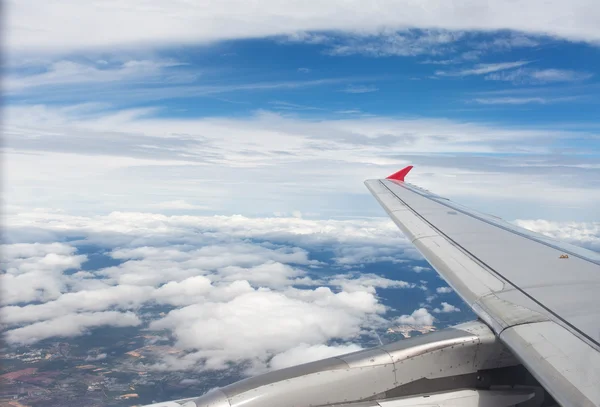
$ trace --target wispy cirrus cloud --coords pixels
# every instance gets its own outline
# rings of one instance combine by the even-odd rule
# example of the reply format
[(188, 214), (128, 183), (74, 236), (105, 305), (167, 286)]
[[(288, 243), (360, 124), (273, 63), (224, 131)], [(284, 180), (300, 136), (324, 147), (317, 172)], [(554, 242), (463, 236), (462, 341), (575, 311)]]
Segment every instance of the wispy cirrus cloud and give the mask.
[(410, 31), (392, 32), (386, 32), (375, 35), (361, 35), (341, 37), (333, 37), (325, 43), (329, 46), (326, 52), (331, 55), (339, 56), (356, 55), (363, 55), (373, 57), (404, 56), (431, 55), (437, 55), (445, 53), (448, 47), (463, 37), (464, 33), (455, 31), (437, 30), (408, 30)]
[(585, 80), (590, 78), (594, 75), (591, 73), (572, 70), (556, 69), (544, 69), (533, 71), (531, 74), (532, 79), (539, 81), (543, 83), (552, 82), (573, 82)]
[[(6, 80), (7, 93), (12, 96), (27, 97), (35, 96), (38, 102), (84, 103), (92, 99), (99, 102), (124, 103), (133, 103), (183, 98), (203, 97), (238, 92), (254, 92), (280, 90), (289, 90), (331, 86), (344, 84), (360, 81), (374, 81), (378, 78), (368, 77), (333, 77), (308, 80), (291, 80), (214, 84), (209, 81), (204, 81), (195, 76), (181, 75), (174, 75), (175, 79), (171, 81), (166, 73), (156, 71), (156, 75), (138, 76), (130, 74), (120, 75), (115, 72), (101, 72), (96, 76), (92, 75), (87, 79), (82, 71), (80, 76), (72, 78), (64, 77), (64, 81), (54, 79), (44, 74), (40, 75), (17, 75), (9, 76)], [(107, 77), (106, 82), (101, 78)]]
[(537, 97), (499, 97), (477, 98), (473, 99), (474, 102), (485, 105), (514, 105), (537, 104), (545, 104), (562, 103), (571, 102), (582, 98), (578, 96), (558, 97), (549, 97), (539, 96)]
[[(36, 106), (13, 106), (5, 110), (4, 162), (7, 175), (5, 185), (10, 204), (36, 207), (52, 202), (57, 206), (82, 210), (132, 210), (170, 202), (173, 210), (178, 206), (185, 210), (213, 210), (250, 214), (298, 210), (323, 216), (374, 212), (362, 183), (365, 178), (382, 176), (410, 162), (421, 168), (415, 181), (439, 193), (467, 197), (466, 202), (483, 199), (490, 205), (499, 205), (498, 198), (530, 202), (519, 206), (520, 210), (533, 210), (532, 202), (544, 202), (546, 208), (578, 205), (580, 214), (592, 212), (593, 198), (597, 193), (598, 169), (578, 167), (593, 160), (582, 155), (595, 141), (596, 134), (587, 130), (525, 128), (434, 118), (402, 119), (383, 116), (336, 118), (299, 118), (261, 110), (248, 117), (176, 118), (156, 117), (152, 110), (140, 109), (81, 111), (78, 107)], [(531, 185), (556, 193), (540, 196)], [(53, 170), (42, 177), (37, 169), (40, 165)], [(561, 146), (574, 140), (579, 142), (566, 152)], [(561, 177), (550, 176), (557, 168), (561, 167)], [(232, 194), (245, 197), (243, 202), (231, 198)], [(326, 199), (314, 200), (315, 193), (322, 194)], [(364, 196), (364, 201), (353, 200), (350, 196)], [(264, 196), (277, 196), (277, 200), (265, 200)], [(453, 183), (447, 183), (447, 176), (455, 177)], [(530, 211), (516, 216), (532, 216)], [(560, 158), (552, 153), (561, 150)], [(290, 177), (301, 172), (303, 177)], [(245, 174), (241, 183), (240, 170)]]
[(434, 73), (438, 76), (454, 76), (459, 77), (475, 75), (481, 75), (517, 68), (526, 65), (530, 63), (529, 61), (516, 61), (512, 62), (481, 64), (477, 64), (472, 68), (464, 69), (456, 71), (437, 71)]
[(474, 47), (478, 49), (489, 50), (509, 50), (515, 48), (529, 48), (538, 46), (541, 44), (541, 40), (539, 36), (524, 35), (521, 33), (514, 33), (514, 32), (507, 35), (500, 36), (491, 40), (484, 41), (474, 44)]
[(111, 83), (127, 81), (130, 86), (137, 83), (168, 82), (177, 83), (194, 81), (198, 74), (187, 73), (169, 74), (169, 68), (181, 67), (186, 64), (174, 61), (148, 60), (130, 60), (123, 62), (112, 63), (103, 60), (87, 63), (65, 60), (59, 60), (43, 65), (30, 66), (24, 73), (18, 69), (13, 69), (4, 79), (4, 85), (8, 92), (16, 92), (31, 88), (54, 86), (101, 84), (105, 86)]
[(308, 33), (286, 37), (291, 41), (322, 45), (326, 54), (334, 56), (340, 56), (359, 55), (369, 57), (390, 57), (394, 56), (411, 57), (425, 56), (430, 57), (421, 62), (422, 64), (449, 65), (476, 61), (488, 54), (507, 51), (516, 48), (530, 47), (538, 44), (537, 40), (521, 34), (498, 32), (485, 36), (480, 33), (469, 31), (430, 29), (406, 29), (397, 31), (385, 30), (375, 33), (334, 34)]
[(341, 92), (355, 94), (368, 93), (375, 92), (379, 90), (376, 86), (370, 85), (349, 85), (344, 89)]
[(273, 101), (268, 103), (274, 107), (274, 109), (281, 110), (303, 111), (310, 110), (324, 110), (318, 107), (305, 105), (283, 101)]
[(513, 33), (497, 32), (487, 36), (480, 33), (472, 32), (465, 32), (464, 37), (457, 41), (453, 46), (446, 49), (447, 53), (438, 56), (421, 61), (422, 64), (439, 65), (457, 65), (477, 61), (488, 55), (507, 52), (514, 49), (535, 47), (543, 43), (542, 37), (538, 36), (525, 35), (520, 33)]
[(531, 69), (524, 68), (506, 72), (502, 72), (492, 73), (484, 78), (487, 80), (511, 82), (517, 84), (541, 84), (567, 82), (581, 82), (594, 77), (593, 73), (581, 71), (558, 69)]

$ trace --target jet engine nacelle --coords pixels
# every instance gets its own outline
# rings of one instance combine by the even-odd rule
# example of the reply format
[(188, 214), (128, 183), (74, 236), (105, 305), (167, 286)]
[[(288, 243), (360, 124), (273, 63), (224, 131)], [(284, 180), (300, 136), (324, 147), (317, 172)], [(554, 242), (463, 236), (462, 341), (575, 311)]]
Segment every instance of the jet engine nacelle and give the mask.
[[(293, 407), (339, 406), (358, 407), (381, 406), (392, 407), (414, 405), (425, 396), (453, 400), (459, 397), (462, 405), (472, 405), (467, 403), (469, 396), (477, 406), (487, 405), (508, 406), (535, 396), (535, 388), (488, 390), (493, 383), (492, 376), (503, 369), (520, 364), (484, 323), (474, 321), (436, 332), (398, 341), (390, 344), (287, 368), (249, 378), (210, 392), (198, 398), (153, 404), (152, 407)], [(485, 398), (494, 402), (481, 404)]]

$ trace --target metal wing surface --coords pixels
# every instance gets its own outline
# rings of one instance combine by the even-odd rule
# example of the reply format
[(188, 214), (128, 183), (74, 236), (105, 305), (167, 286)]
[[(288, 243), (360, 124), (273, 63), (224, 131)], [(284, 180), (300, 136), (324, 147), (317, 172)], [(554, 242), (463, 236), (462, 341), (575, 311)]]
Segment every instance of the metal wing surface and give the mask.
[(397, 225), (437, 271), (474, 311), (489, 326), (562, 406), (600, 406), (600, 254), (554, 240), (519, 227), (492, 216), (480, 213), (405, 182), (404, 177), (412, 167), (408, 167), (385, 179), (367, 180), (365, 184)]

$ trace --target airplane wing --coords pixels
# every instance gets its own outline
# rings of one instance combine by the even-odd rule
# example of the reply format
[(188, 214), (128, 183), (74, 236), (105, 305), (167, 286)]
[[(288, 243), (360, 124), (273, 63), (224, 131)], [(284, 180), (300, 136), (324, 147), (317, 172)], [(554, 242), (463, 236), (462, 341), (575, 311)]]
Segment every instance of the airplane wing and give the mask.
[(437, 271), (562, 406), (600, 406), (600, 254), (554, 240), (511, 224), (495, 217), (478, 212), (405, 182), (404, 178), (412, 167), (408, 167), (384, 179), (368, 180), (364, 183), (396, 224)]

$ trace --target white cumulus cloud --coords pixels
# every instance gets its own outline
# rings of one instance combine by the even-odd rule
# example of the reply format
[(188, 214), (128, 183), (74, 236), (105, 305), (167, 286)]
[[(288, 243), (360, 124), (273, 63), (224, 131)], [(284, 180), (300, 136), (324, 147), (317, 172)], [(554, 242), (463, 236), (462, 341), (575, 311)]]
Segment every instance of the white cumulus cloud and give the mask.
[(443, 313), (460, 312), (459, 308), (450, 304), (446, 302), (442, 302), (441, 304), (442, 308), (436, 308), (432, 311), (435, 313)]
[(419, 325), (433, 325), (435, 319), (429, 312), (426, 308), (420, 308), (415, 310), (412, 314), (408, 315), (403, 315), (396, 319), (396, 322), (400, 324)]
[[(2, 285), (14, 278), (38, 271), (45, 292), (53, 294), (32, 296), (29, 290), (16, 291), (0, 310), (8, 344), (30, 344), (43, 339), (82, 335), (99, 326), (140, 326), (156, 332), (173, 343), (178, 353), (160, 355), (148, 368), (168, 370), (189, 369), (222, 369), (230, 363), (247, 362), (248, 372), (258, 372), (306, 359), (357, 349), (352, 343), (362, 336), (391, 324), (432, 325), (436, 320), (425, 305), (408, 315), (393, 317), (378, 295), (378, 289), (415, 290), (423, 288), (424, 304), (436, 300), (427, 287), (430, 280), (408, 282), (361, 270), (364, 263), (386, 261), (386, 267), (405, 271), (412, 277), (414, 254), (390, 219), (317, 220), (292, 217), (197, 216), (123, 212), (93, 216), (77, 216), (41, 210), (13, 212), (6, 215), (5, 238), (10, 242), (4, 246)], [(560, 223), (537, 220), (516, 223), (556, 237), (589, 246), (597, 244), (600, 234), (596, 223)], [(92, 269), (81, 269), (87, 257), (76, 253), (80, 245), (97, 247), (110, 264)], [(458, 307), (442, 302), (433, 312), (458, 312)], [(326, 261), (312, 258), (326, 246), (332, 256)], [(150, 310), (157, 305), (166, 307), (165, 314), (159, 315)], [(438, 287), (435, 295), (449, 292), (449, 287)]]
[(5, 338), (8, 343), (15, 344), (29, 344), (52, 337), (70, 337), (84, 334), (89, 329), (101, 326), (112, 326), (117, 327), (136, 326), (141, 324), (140, 320), (133, 312), (127, 312), (123, 313), (114, 311), (74, 314), (65, 315), (39, 322), (19, 328), (7, 331), (5, 334)]
[(46, 301), (57, 298), (67, 289), (66, 280), (63, 276), (63, 272), (70, 269), (77, 270), (88, 257), (75, 254), (76, 248), (64, 243), (19, 243), (2, 245), (2, 257), (0, 264), (5, 273), (2, 277), (2, 283), (0, 287), (0, 296), (2, 304), (15, 304), (21, 302)]
[[(377, 289), (413, 289), (415, 284), (357, 271), (363, 262), (402, 256), (407, 243), (387, 219), (355, 220), (309, 220), (296, 217), (254, 218), (239, 216), (169, 216), (146, 213), (115, 213), (103, 216), (72, 216), (61, 212), (37, 210), (29, 213), (20, 212), (7, 217), (7, 238), (20, 241), (7, 245), (3, 268), (11, 272), (2, 276), (3, 281), (38, 269), (51, 283), (60, 287), (53, 296), (31, 298), (25, 293), (15, 292), (13, 303), (7, 303), (0, 311), (9, 344), (30, 344), (49, 338), (82, 335), (99, 326), (140, 326), (158, 332), (173, 343), (179, 353), (159, 354), (149, 369), (222, 369), (230, 363), (248, 362), (249, 373), (282, 366), (300, 358), (310, 359), (358, 349), (352, 342), (375, 329), (385, 327), (387, 309), (377, 295)], [(76, 258), (78, 245), (97, 247), (110, 264), (82, 271), (81, 264), (87, 257)], [(313, 259), (311, 253), (324, 247), (332, 251), (332, 258), (325, 262)], [(371, 250), (350, 260), (345, 251), (354, 247)], [(41, 261), (49, 254), (66, 257), (58, 261)], [(152, 310), (157, 305), (168, 308), (162, 316)], [(42, 237), (50, 243), (24, 243)], [(69, 240), (69, 245), (49, 242)]]
[(375, 324), (379, 319), (377, 315), (385, 310), (370, 293), (359, 292), (351, 293), (334, 293), (323, 286), (314, 290), (304, 290), (288, 293), (275, 292), (268, 290), (260, 290), (240, 295), (230, 302), (220, 303), (213, 302), (191, 305), (171, 312), (163, 318), (150, 324), (152, 329), (168, 329), (172, 331), (177, 340), (177, 346), (186, 350), (195, 351), (196, 356), (201, 357), (205, 366), (212, 368), (224, 368), (226, 362), (247, 359), (267, 360), (270, 352), (279, 353), (303, 343), (314, 345), (321, 344), (332, 338), (350, 339), (360, 333), (363, 325), (371, 315)]

